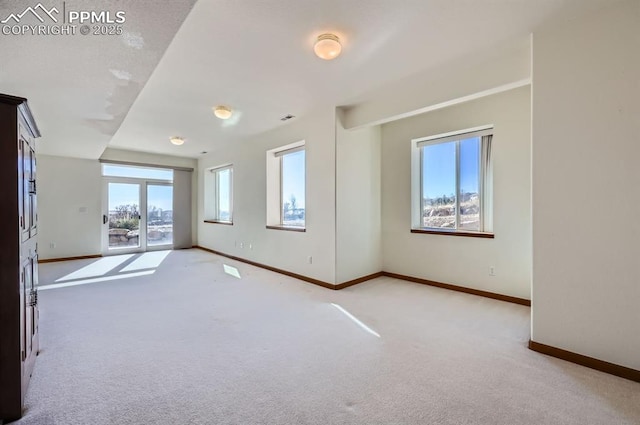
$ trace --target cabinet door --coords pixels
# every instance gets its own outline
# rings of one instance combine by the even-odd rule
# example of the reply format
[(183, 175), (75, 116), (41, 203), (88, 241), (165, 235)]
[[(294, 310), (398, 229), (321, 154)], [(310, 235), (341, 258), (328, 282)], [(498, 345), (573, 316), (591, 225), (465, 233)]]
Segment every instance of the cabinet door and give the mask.
[(23, 351), (24, 349), (23, 359), (28, 362), (32, 361), (31, 356), (37, 353), (38, 348), (37, 339), (38, 324), (37, 289), (38, 269), (37, 254), (35, 254), (23, 263), (23, 272), (24, 278), (21, 292), (23, 294), (23, 320), (24, 324), (23, 329)]
[(33, 277), (33, 272), (31, 259), (29, 257), (23, 264), (23, 276), (24, 274), (22, 293), (23, 303), (22, 308), (23, 312), (23, 322), (24, 324), (22, 337), (24, 350), (23, 359), (24, 360), (30, 356), (32, 349), (33, 308), (32, 303)]
[(39, 280), (38, 261), (38, 257), (37, 253), (31, 258), (32, 278), (32, 313), (31, 311), (32, 319), (31, 333), (32, 343), (32, 349), (37, 352), (37, 340), (35, 340), (38, 330), (39, 317), (38, 316), (39, 312), (38, 303), (38, 288)]
[(23, 189), (22, 193), (23, 199), (23, 213), (24, 220), (23, 237), (23, 241), (27, 240), (31, 237), (30, 233), (32, 224), (31, 220), (32, 212), (30, 191), (31, 181), (31, 164), (32, 164), (30, 156), (31, 152), (30, 148), (27, 142), (23, 138), (23, 171), (22, 175)]
[(25, 326), (26, 308), (26, 302), (27, 296), (25, 290), (25, 281), (26, 277), (25, 275), (26, 271), (25, 262), (20, 268), (20, 278), (19, 287), (20, 303), (19, 301), (20, 309), (20, 337), (21, 361), (25, 361), (26, 357), (27, 330)]
[(31, 225), (30, 232), (30, 237), (36, 236), (37, 232), (37, 196), (36, 161), (36, 157), (35, 152), (31, 147), (29, 150), (30, 172), (31, 170), (29, 191), (30, 197), (30, 221)]
[(22, 236), (22, 241), (25, 241), (29, 239), (29, 227), (27, 227), (27, 222), (25, 206), (28, 204), (26, 199), (28, 191), (27, 178), (25, 175), (25, 146), (28, 146), (23, 137), (20, 137), (18, 141), (18, 174), (19, 220), (20, 231)]

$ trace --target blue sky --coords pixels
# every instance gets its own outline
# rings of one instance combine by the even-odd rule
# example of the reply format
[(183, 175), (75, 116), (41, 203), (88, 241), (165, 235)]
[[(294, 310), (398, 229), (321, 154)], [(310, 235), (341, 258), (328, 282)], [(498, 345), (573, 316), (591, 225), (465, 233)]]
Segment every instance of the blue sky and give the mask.
[(109, 189), (108, 198), (109, 204), (109, 210), (112, 211), (118, 206), (123, 205), (130, 205), (134, 204), (140, 206), (140, 192), (139, 185), (135, 184), (121, 183), (115, 183), (109, 182)]
[[(113, 210), (115, 206), (135, 204), (140, 206), (139, 189), (139, 184), (119, 183), (109, 183), (109, 210)], [(173, 186), (148, 185), (148, 203), (149, 207), (153, 206), (163, 210), (173, 210)]]
[(289, 202), (292, 194), (296, 197), (296, 208), (305, 208), (305, 151), (303, 150), (297, 152), (282, 156), (283, 165), (282, 170), (282, 182), (283, 186), (282, 190), (282, 194), (284, 202)]
[(219, 172), (218, 175), (218, 190), (220, 194), (220, 203), (219, 207), (220, 211), (225, 212), (230, 212), (230, 199), (229, 195), (231, 170), (227, 169)]
[[(173, 181), (173, 170), (169, 169), (160, 169), (103, 164), (103, 176), (111, 176), (137, 178), (165, 180)], [(111, 183), (109, 185), (109, 210), (113, 210), (115, 206), (136, 204), (140, 206), (139, 184), (123, 183)], [(173, 210), (173, 186), (148, 185), (148, 207), (152, 206), (164, 210)]]
[[(455, 142), (449, 142), (425, 146), (423, 158), (423, 197), (428, 198), (437, 198), (443, 195), (450, 196), (455, 193), (456, 183), (455, 168), (456, 164), (455, 153)], [(460, 140), (460, 190), (466, 192), (479, 192), (479, 171), (480, 137)]]
[(157, 208), (164, 210), (173, 210), (173, 186), (155, 185), (148, 185), (148, 195), (147, 202), (149, 207), (154, 206)]

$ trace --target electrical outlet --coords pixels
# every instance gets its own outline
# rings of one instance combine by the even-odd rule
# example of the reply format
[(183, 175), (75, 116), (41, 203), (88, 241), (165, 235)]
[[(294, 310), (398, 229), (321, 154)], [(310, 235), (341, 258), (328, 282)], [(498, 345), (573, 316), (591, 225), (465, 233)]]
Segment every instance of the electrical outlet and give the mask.
[(54, 242), (52, 242), (49, 244), (50, 248), (51, 249), (55, 249), (56, 247), (56, 243)]
[(495, 268), (494, 266), (490, 266), (489, 269), (489, 276), (495, 276)]
[(242, 242), (240, 242), (240, 249), (244, 249), (244, 243)]
[(313, 260), (312, 256), (308, 256), (308, 263), (311, 264), (313, 263)]

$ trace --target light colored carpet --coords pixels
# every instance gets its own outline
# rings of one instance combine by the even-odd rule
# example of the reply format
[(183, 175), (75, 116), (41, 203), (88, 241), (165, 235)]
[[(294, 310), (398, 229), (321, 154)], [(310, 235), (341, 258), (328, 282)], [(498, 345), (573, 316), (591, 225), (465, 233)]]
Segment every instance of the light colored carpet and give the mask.
[[(26, 400), (27, 410), (19, 425), (44, 424), (470, 424), (640, 424), (640, 384), (535, 353), (525, 348), (529, 337), (529, 308), (384, 277), (340, 291), (329, 290), (197, 250), (171, 252), (153, 274), (41, 291), (41, 350)], [(99, 260), (82, 260), (48, 264), (41, 266), (41, 285), (46, 285)], [(331, 303), (336, 303), (379, 334), (379, 338), (361, 328)], [(113, 277), (131, 272), (135, 256), (108, 273)], [(240, 279), (224, 272), (224, 265), (238, 267)]]

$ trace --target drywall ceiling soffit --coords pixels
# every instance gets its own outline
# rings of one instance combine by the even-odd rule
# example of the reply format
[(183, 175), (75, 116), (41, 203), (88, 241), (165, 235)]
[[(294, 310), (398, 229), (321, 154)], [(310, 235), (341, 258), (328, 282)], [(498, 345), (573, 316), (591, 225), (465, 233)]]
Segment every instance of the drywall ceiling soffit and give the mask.
[(349, 104), (338, 107), (343, 112), (343, 122), (346, 129), (353, 129), (365, 126), (378, 125), (460, 103), (526, 85), (531, 84), (531, 53), (530, 38), (494, 48), (490, 54), (483, 52), (468, 55), (464, 58), (453, 61), (425, 72), (420, 72), (385, 85), (351, 100)]
[(103, 152), (99, 159), (106, 162), (110, 161), (117, 162), (124, 162), (155, 165), (166, 166), (172, 166), (188, 168), (197, 168), (198, 160), (193, 158), (170, 156), (153, 153), (145, 153), (136, 151), (115, 149), (107, 147)]
[(124, 11), (126, 21), (121, 25), (123, 34), (93, 35), (93, 24), (88, 35), (80, 35), (80, 24), (73, 35), (0, 35), (0, 50), (2, 54), (0, 65), (0, 92), (22, 96), (28, 99), (43, 135), (38, 144), (39, 152), (45, 154), (95, 159), (99, 157), (117, 130), (195, 2), (195, 0), (182, 0), (178, 2), (159, 2), (151, 0), (67, 1), (35, 0), (30, 2), (0, 1), (0, 22), (13, 14), (20, 14), (30, 6), (34, 8), (45, 22), (41, 23), (29, 10), (21, 19), (20, 25), (57, 25), (42, 12), (47, 9), (61, 24), (63, 14), (68, 20), (68, 11), (108, 11), (113, 14), (118, 11)]

